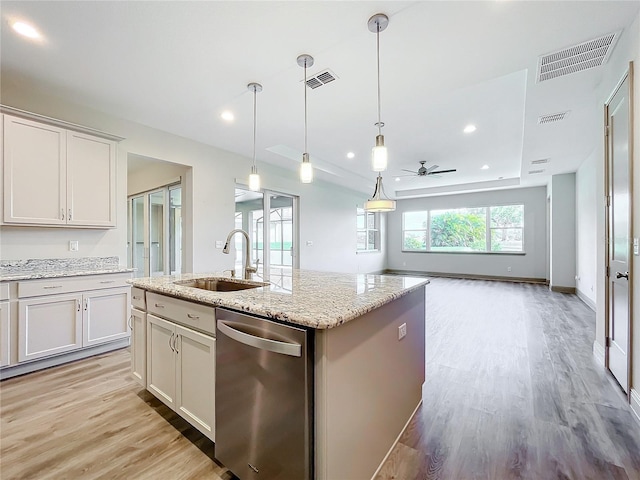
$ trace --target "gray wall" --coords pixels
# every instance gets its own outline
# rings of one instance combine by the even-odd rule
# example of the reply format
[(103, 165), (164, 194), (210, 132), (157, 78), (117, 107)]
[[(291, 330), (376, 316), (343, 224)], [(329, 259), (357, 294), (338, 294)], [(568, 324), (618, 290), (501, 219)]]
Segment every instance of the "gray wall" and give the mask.
[[(547, 251), (546, 240), (546, 187), (541, 187), (525, 188), (402, 200), (398, 200), (396, 212), (388, 213), (387, 242), (388, 246), (387, 263), (389, 269), (416, 271), (454, 273), (463, 274), (545, 279)], [(402, 212), (435, 209), (487, 206), (524, 203), (525, 213), (524, 240), (525, 255), (506, 254), (402, 252)]]
[(553, 175), (551, 181), (551, 230), (550, 234), (551, 248), (551, 258), (550, 287), (575, 287), (576, 263), (576, 176), (574, 172), (569, 174)]

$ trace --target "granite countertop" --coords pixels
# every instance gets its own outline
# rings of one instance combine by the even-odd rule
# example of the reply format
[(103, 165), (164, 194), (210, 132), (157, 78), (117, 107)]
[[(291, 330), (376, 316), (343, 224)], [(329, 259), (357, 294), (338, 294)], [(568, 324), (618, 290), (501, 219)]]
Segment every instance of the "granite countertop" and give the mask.
[(0, 260), (0, 282), (5, 281), (30, 280), (36, 279), (70, 277), (79, 276), (134, 272), (134, 269), (120, 266), (118, 256), (108, 257), (51, 258), (19, 260)]
[[(127, 280), (135, 287), (209, 305), (225, 307), (318, 329), (332, 328), (345, 323), (428, 284), (429, 280), (425, 278), (391, 275), (354, 274), (293, 270), (291, 275), (271, 275), (269, 286), (231, 292), (216, 292), (175, 284), (178, 282), (199, 278), (226, 276), (221, 274), (187, 274)], [(263, 281), (260, 277), (254, 276), (254, 280)]]
[(135, 269), (123, 267), (114, 268), (90, 270), (73, 270), (51, 271), (36, 271), (5, 274), (0, 274), (0, 282), (8, 281), (27, 280), (68, 277), (92, 275), (122, 273), (133, 272)]

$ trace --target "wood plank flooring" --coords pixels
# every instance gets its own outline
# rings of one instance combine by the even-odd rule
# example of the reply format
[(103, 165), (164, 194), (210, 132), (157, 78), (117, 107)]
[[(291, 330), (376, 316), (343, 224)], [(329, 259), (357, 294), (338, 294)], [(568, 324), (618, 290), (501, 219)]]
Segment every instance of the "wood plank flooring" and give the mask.
[(596, 315), (575, 296), (551, 292), (543, 285), (435, 278), (427, 288), (427, 367), (422, 406), (375, 480), (406, 479), (581, 479), (640, 479), (640, 423), (634, 418), (620, 389), (595, 361), (592, 352)]
[[(375, 480), (480, 479), (623, 479), (640, 480), (640, 425), (633, 417), (621, 391), (593, 360), (594, 314), (574, 296), (549, 292), (545, 286), (472, 280), (434, 279), (428, 290), (427, 337), (427, 381), (424, 389), (423, 404)], [(234, 475), (213, 460), (215, 445), (134, 382), (129, 374), (129, 351), (122, 350), (0, 382), (0, 479), (197, 479), (232, 480)]]

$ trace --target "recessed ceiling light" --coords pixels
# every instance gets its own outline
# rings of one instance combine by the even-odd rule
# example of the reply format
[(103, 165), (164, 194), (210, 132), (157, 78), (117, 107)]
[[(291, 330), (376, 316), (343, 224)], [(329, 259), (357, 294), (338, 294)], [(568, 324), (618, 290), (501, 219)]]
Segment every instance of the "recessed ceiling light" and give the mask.
[(400, 177), (395, 177), (395, 181), (398, 182), (401, 180)]
[(221, 113), (221, 118), (226, 121), (229, 122), (233, 121), (235, 117), (234, 118), (234, 114), (230, 111), (225, 111)]
[(481, 169), (485, 170), (489, 169), (489, 166), (486, 164), (482, 166)]
[(476, 131), (476, 126), (472, 124), (468, 124), (464, 129), (463, 132), (469, 134), (467, 133), (471, 133), (475, 131)]
[(346, 156), (348, 157), (346, 158), (353, 159), (355, 157), (355, 153), (353, 152), (348, 152)]
[(12, 23), (12, 28), (19, 34), (28, 38), (35, 39), (40, 39), (41, 35), (35, 27), (27, 23), (21, 21), (17, 21)]

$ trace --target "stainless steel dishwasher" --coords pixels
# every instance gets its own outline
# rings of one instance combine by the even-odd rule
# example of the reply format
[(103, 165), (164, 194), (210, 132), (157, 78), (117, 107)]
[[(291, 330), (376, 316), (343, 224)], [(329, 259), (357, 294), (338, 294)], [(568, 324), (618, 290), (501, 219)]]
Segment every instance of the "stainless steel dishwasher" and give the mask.
[(313, 337), (308, 330), (278, 323), (272, 321), (222, 308), (217, 308), (215, 405), (216, 433), (215, 457), (242, 480), (308, 480), (312, 479), (313, 463), (312, 445), (313, 434)]

